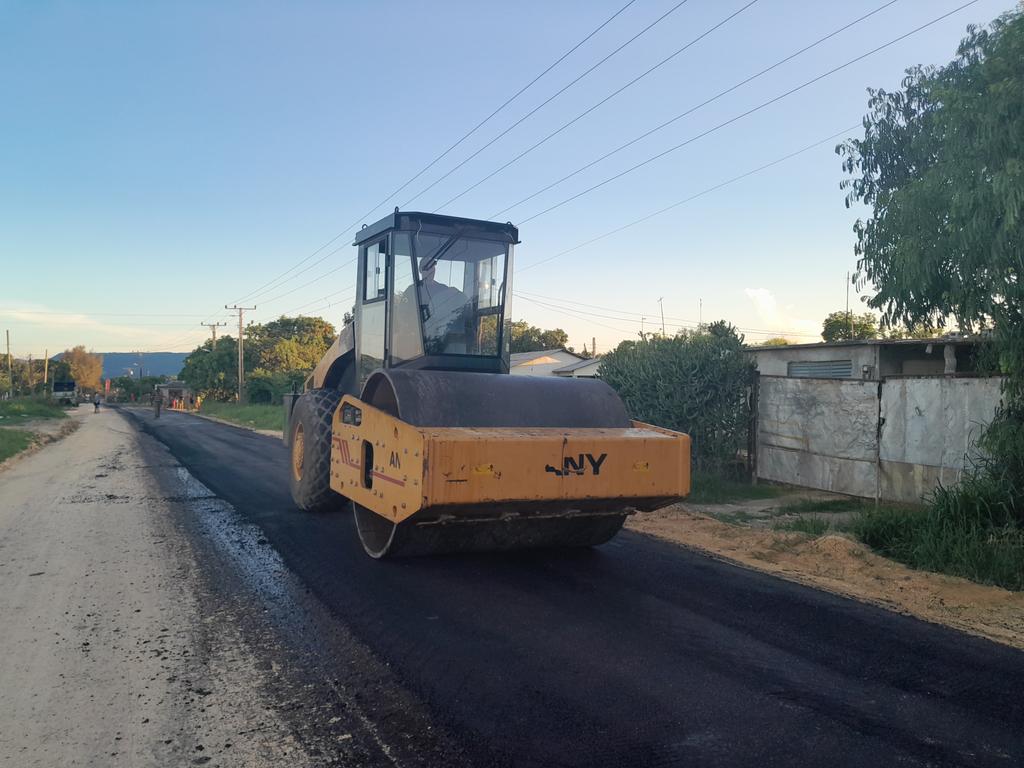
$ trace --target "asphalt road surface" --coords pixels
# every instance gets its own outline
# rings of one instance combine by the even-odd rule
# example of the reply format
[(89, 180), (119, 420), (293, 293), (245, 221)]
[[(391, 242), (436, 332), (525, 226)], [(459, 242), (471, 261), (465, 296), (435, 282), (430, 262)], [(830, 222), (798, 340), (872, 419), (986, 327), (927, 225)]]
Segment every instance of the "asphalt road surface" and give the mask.
[[(158, 421), (139, 409), (133, 423), (162, 442), (185, 468), (240, 518), (212, 525), (198, 511), (192, 532), (210, 550), (210, 562), (236, 564), (219, 576), (225, 593), (257, 583), (247, 613), (263, 623), (245, 630), (274, 636), (278, 664), (307, 677), (306, 691), (328, 683), (342, 717), (357, 718), (365, 728), (353, 738), (367, 740), (364, 764), (510, 766), (822, 765), (1007, 766), (1024, 764), (1024, 654), (1006, 647), (724, 563), (630, 531), (595, 551), (458, 556), (378, 562), (364, 556), (347, 513), (315, 517), (294, 509), (287, 488), (287, 450), (277, 439), (167, 411)], [(231, 526), (250, 525), (283, 565), (275, 570), (244, 559), (264, 557), (259, 547), (241, 548)], [(326, 712), (298, 698), (305, 730), (326, 729)], [(289, 609), (303, 609), (301, 622)]]

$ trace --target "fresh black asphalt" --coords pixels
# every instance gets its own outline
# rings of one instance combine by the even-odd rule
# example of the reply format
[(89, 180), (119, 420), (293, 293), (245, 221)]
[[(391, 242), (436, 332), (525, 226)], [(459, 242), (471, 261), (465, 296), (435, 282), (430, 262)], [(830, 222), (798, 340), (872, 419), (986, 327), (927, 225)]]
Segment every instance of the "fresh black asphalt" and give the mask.
[(279, 440), (185, 415), (167, 412), (157, 421), (146, 411), (134, 410), (136, 424), (162, 442), (191, 473), (256, 527), (337, 623), (367, 646), (443, 733), (458, 741), (458, 764), (526, 766), (809, 765), (1011, 766), (1024, 764), (1024, 652), (734, 566), (627, 530), (596, 551), (457, 556), (377, 562), (363, 554), (347, 513), (315, 516), (294, 509), (287, 488), (287, 450)]

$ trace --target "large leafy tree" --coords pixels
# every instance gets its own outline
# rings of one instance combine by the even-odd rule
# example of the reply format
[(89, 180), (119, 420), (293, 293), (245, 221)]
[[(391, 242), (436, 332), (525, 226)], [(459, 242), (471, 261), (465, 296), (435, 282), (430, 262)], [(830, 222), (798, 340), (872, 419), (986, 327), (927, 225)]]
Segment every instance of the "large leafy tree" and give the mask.
[(980, 439), (988, 458), (970, 480), (936, 497), (952, 515), (975, 508), (979, 520), (997, 519), (995, 509), (1024, 525), (1024, 12), (1019, 10), (1001, 16), (986, 29), (970, 28), (953, 61), (942, 68), (910, 68), (898, 92), (870, 91), (869, 111), (864, 120), (864, 139), (851, 140), (836, 148), (850, 177), (842, 184), (849, 190), (847, 204), (862, 203), (871, 207), (870, 218), (856, 223), (857, 280), (875, 289), (868, 303), (882, 312), (885, 323), (940, 328), (950, 316), (964, 332), (991, 329), (994, 349), (1004, 378), (1004, 406)]
[(62, 360), (70, 366), (71, 377), (79, 387), (87, 389), (100, 389), (103, 365), (103, 355), (88, 352), (82, 344), (65, 351), (62, 356)]
[(857, 281), (875, 288), (868, 304), (881, 311), (886, 324), (939, 327), (951, 316), (965, 332), (993, 327), (1012, 400), (1024, 401), (1024, 133), (1024, 15), (1019, 10), (1002, 16), (986, 29), (970, 28), (952, 63), (940, 68), (911, 68), (898, 91), (871, 90), (862, 139), (850, 140), (836, 148), (850, 177), (842, 185), (849, 190), (847, 204), (863, 203), (871, 207), (871, 216), (856, 223)]
[(829, 314), (823, 322), (822, 337), (826, 342), (849, 340), (873, 339), (879, 337), (877, 321), (874, 315), (870, 313), (855, 314), (847, 311), (837, 311)]

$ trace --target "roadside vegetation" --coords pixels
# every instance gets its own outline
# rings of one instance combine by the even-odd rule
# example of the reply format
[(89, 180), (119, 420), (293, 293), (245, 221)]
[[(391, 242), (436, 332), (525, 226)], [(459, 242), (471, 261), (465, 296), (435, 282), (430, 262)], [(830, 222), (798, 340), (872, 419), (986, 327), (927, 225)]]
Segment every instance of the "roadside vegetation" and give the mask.
[(204, 400), (199, 413), (244, 426), (259, 429), (282, 431), (284, 423), (284, 413), (282, 405), (253, 404), (241, 405), (234, 403)]
[(776, 498), (792, 490), (781, 486), (761, 484), (753, 485), (748, 481), (718, 475), (706, 472), (694, 473), (691, 481), (692, 491), (687, 501), (696, 504), (722, 504), (739, 501)]
[(50, 418), (65, 418), (66, 414), (63, 407), (44, 397), (25, 397), (6, 400), (0, 400), (0, 426), (7, 426), (35, 419)]
[(30, 432), (23, 430), (2, 428), (0, 431), (0, 462), (1, 462), (28, 448), (32, 443), (34, 439), (34, 435)]
[(922, 512), (883, 510), (861, 514), (853, 528), (857, 536), (880, 552), (916, 567), (945, 572), (1018, 590), (1024, 589), (1024, 238), (1024, 203), (1021, 160), (1024, 150), (1024, 10), (1009, 11), (986, 28), (970, 27), (952, 63), (940, 68), (911, 67), (898, 91), (871, 90), (863, 139), (840, 144), (848, 206), (865, 205), (873, 209), (868, 221), (856, 221), (857, 286), (875, 289), (867, 304), (882, 313), (882, 324), (942, 328), (951, 318), (962, 331), (987, 337), (988, 370), (1003, 377), (1003, 404), (976, 443), (982, 458), (966, 470), (960, 482), (931, 493)]

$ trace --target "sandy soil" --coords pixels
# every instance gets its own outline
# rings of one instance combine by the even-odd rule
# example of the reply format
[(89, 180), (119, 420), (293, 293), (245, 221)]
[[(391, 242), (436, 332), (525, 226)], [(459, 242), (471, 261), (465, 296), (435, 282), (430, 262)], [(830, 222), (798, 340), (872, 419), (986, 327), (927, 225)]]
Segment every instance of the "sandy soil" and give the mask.
[(700, 513), (682, 505), (675, 505), (657, 512), (633, 516), (628, 523), (629, 528), (675, 542), (742, 565), (874, 604), (1024, 649), (1024, 594), (978, 584), (959, 578), (915, 570), (877, 555), (861, 544), (843, 535), (829, 534), (815, 539), (805, 534), (781, 532), (721, 522), (706, 515), (713, 505), (703, 505)]
[(229, 623), (201, 613), (196, 589), (196, 566), (191, 549), (170, 520), (168, 506), (146, 468), (137, 462), (136, 434), (117, 412), (77, 414), (81, 427), (65, 439), (9, 467), (0, 477), (0, 690), (0, 765), (23, 766), (308, 765), (309, 759), (262, 696), (259, 667)]

